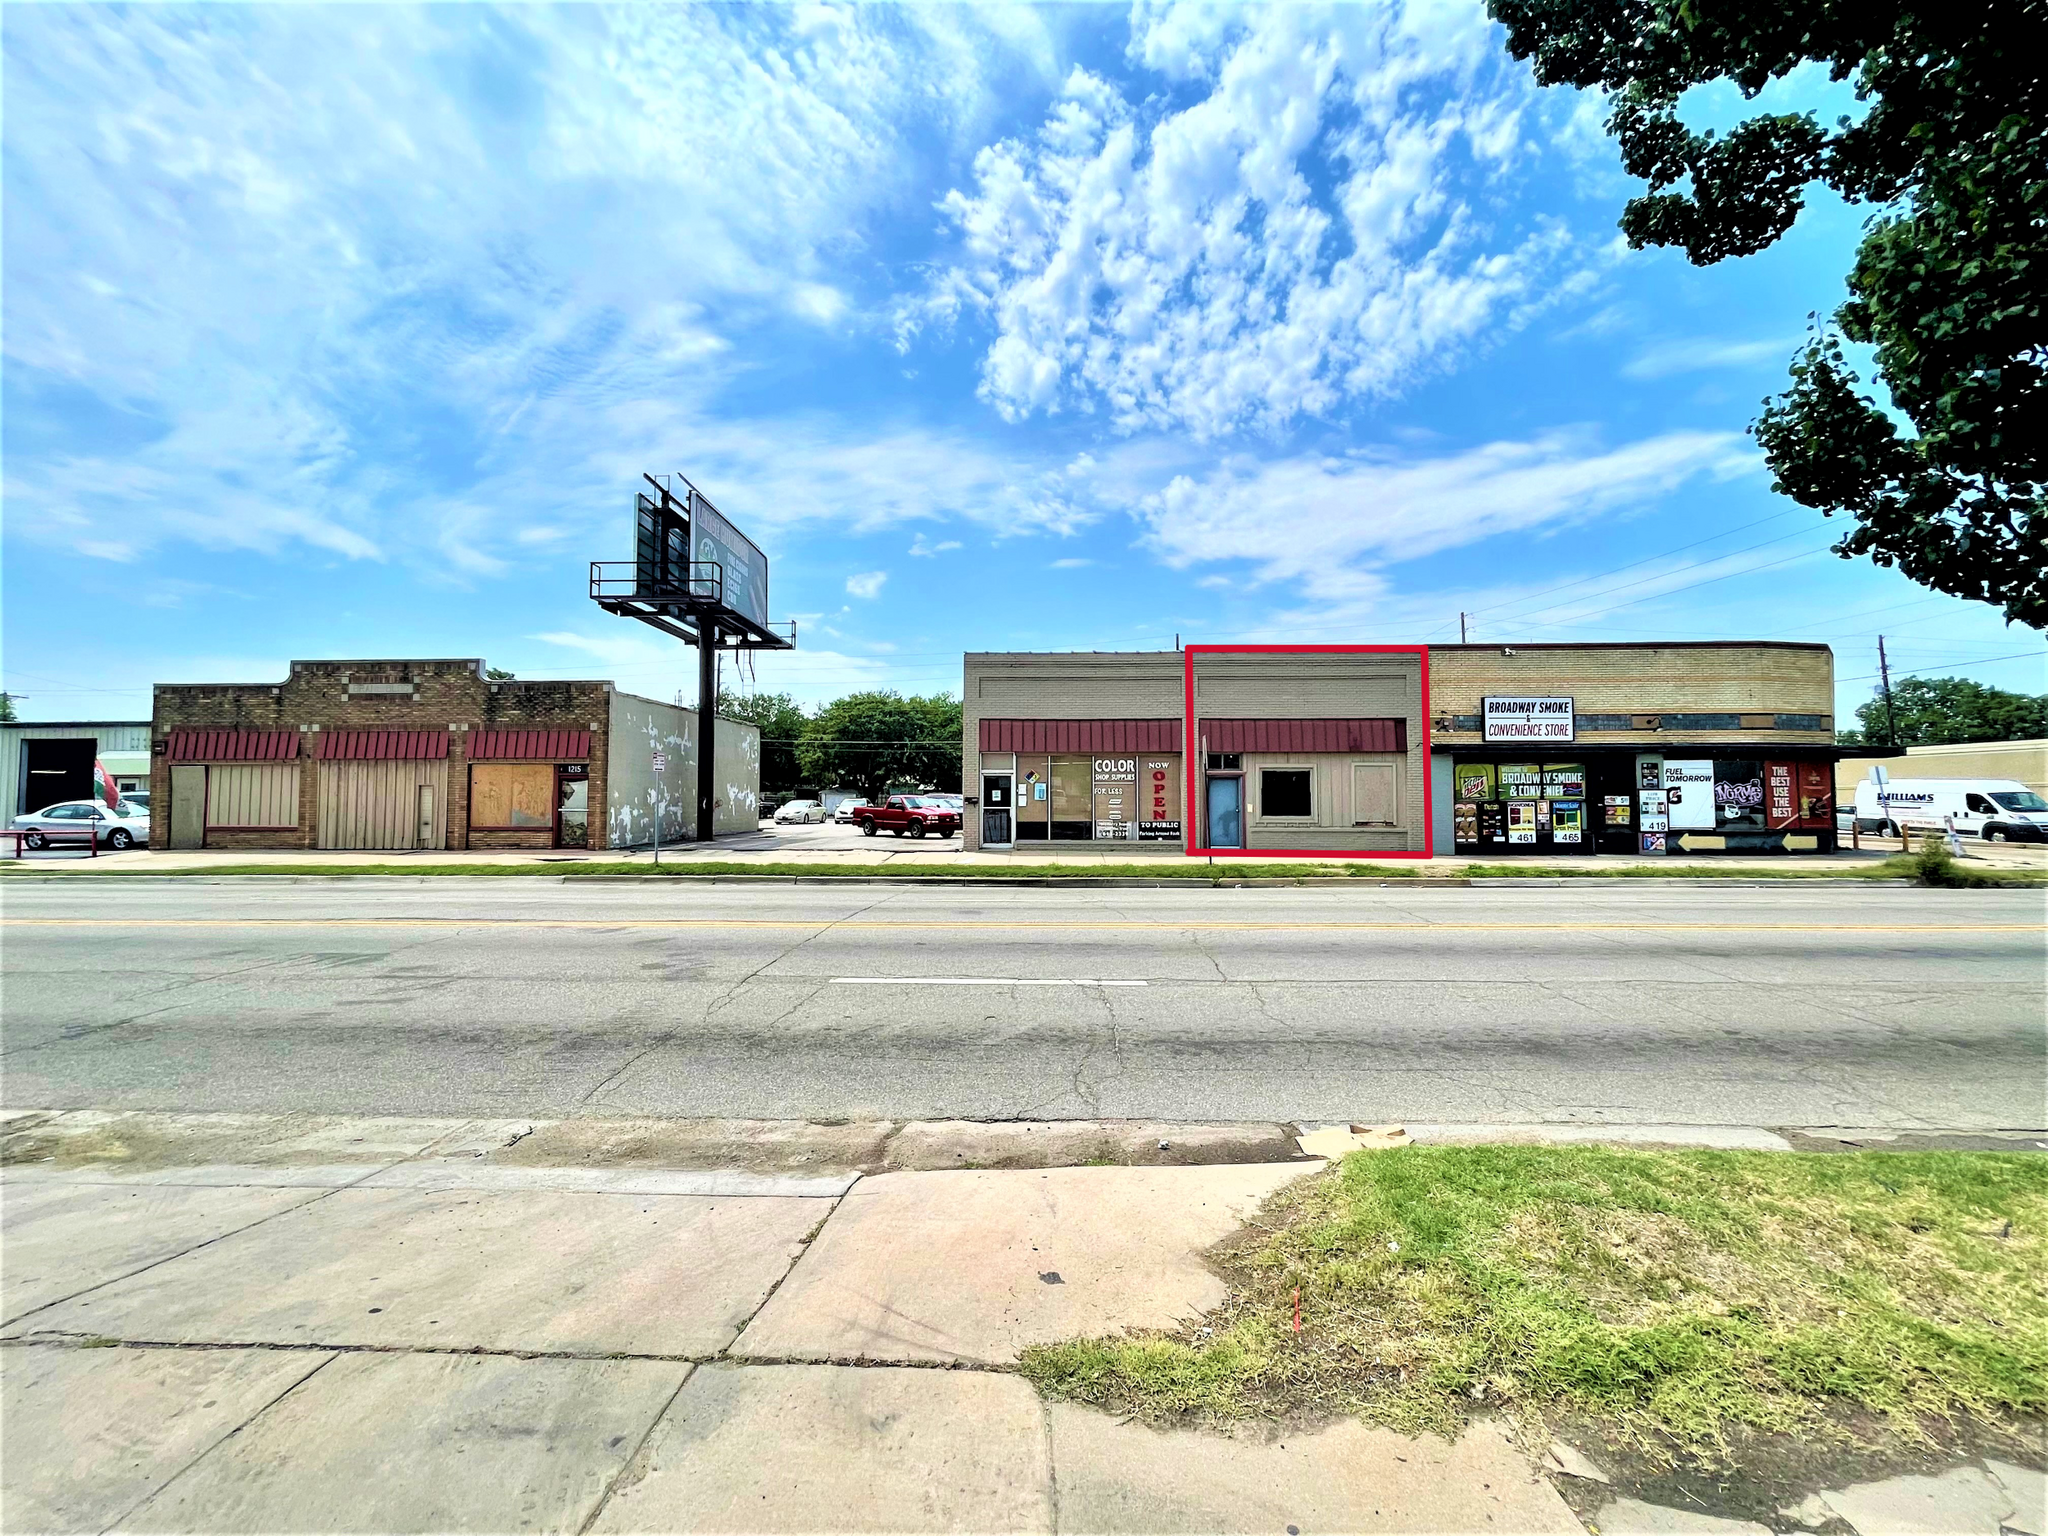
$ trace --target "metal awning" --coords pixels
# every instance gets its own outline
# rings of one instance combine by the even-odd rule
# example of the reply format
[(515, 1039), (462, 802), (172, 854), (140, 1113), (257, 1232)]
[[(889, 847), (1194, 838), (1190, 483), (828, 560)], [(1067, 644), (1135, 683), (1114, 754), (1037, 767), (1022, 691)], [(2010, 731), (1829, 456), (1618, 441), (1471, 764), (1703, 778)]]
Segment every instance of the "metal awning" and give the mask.
[(406, 760), (441, 760), (448, 756), (448, 732), (365, 729), (323, 731), (317, 735), (316, 756), (323, 761)]
[(587, 760), (590, 754), (591, 731), (585, 730), (479, 729), (470, 734), (468, 756), (473, 761), (496, 760), (529, 760), (572, 761)]
[(1158, 719), (1035, 720), (1017, 719), (984, 719), (978, 723), (981, 752), (1105, 753), (1178, 752), (1182, 751), (1182, 721), (1174, 718)]
[(171, 731), (167, 739), (165, 755), (170, 762), (277, 762), (293, 760), (299, 756), (300, 733), (295, 730), (253, 730), (201, 728), (179, 728)]
[(1404, 752), (1407, 748), (1406, 719), (1397, 718), (1211, 718), (1200, 721), (1200, 732), (1207, 752), (1319, 753), (1375, 753)]

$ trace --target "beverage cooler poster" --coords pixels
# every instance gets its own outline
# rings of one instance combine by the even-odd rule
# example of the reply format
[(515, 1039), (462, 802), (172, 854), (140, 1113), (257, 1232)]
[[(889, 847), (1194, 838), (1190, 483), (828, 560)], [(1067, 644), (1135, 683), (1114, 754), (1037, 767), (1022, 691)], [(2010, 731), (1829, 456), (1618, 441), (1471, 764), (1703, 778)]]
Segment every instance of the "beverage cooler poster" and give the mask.
[(1507, 802), (1508, 843), (1515, 845), (1533, 845), (1537, 840), (1537, 812), (1540, 802), (1532, 799), (1515, 799)]

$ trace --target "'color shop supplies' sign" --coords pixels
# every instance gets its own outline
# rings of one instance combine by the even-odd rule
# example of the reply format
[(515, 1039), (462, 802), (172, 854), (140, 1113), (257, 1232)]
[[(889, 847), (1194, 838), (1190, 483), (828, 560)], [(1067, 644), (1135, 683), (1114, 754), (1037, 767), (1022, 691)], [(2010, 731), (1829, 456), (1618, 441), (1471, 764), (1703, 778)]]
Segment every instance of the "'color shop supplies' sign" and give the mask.
[(1570, 742), (1575, 739), (1574, 704), (1572, 698), (1506, 697), (1487, 696), (1484, 700), (1484, 740), (1508, 742)]

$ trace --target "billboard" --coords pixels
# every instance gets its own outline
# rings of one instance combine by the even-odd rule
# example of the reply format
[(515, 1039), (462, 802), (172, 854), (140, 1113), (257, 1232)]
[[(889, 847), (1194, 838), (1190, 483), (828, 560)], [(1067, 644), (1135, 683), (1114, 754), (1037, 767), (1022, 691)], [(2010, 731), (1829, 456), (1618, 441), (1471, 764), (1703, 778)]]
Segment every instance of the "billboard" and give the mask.
[(711, 503), (692, 487), (689, 498), (690, 546), (694, 580), (700, 597), (717, 594), (726, 607), (764, 628), (768, 625), (768, 563), (765, 554), (721, 515)]

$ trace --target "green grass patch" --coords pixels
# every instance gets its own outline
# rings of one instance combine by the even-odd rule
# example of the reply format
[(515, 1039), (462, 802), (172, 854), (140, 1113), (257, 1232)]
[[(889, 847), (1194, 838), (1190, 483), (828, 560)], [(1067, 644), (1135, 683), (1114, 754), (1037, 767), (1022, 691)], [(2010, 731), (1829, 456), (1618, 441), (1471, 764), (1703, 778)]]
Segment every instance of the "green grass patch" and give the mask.
[(1811, 1154), (1487, 1146), (1410, 1148), (1360, 1153), (1276, 1196), (1250, 1234), (1218, 1258), (1231, 1292), (1223, 1307), (1171, 1333), (1080, 1340), (1026, 1350), (1022, 1370), (1045, 1393), (1154, 1417), (1225, 1419), (1309, 1411), (1353, 1413), (1398, 1429), (1452, 1432), (1474, 1406), (1504, 1407), (1535, 1434), (1561, 1419), (1591, 1416), (1653, 1458), (1715, 1458), (1736, 1428), (1840, 1437), (1841, 1407), (1853, 1405), (1910, 1440), (1932, 1420), (1965, 1416), (1996, 1427), (2048, 1408), (2048, 1157), (1974, 1152)]

